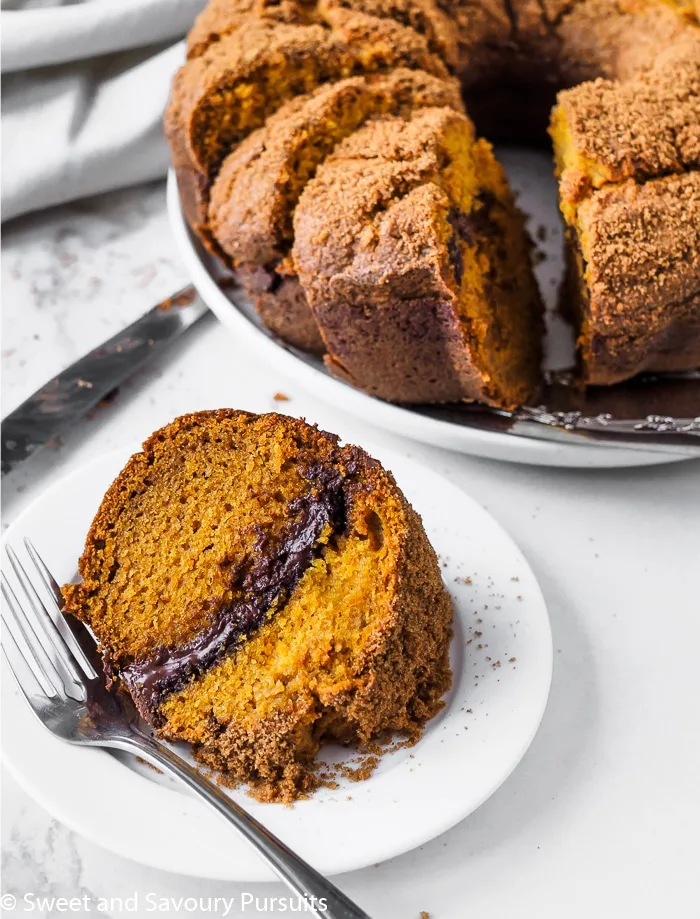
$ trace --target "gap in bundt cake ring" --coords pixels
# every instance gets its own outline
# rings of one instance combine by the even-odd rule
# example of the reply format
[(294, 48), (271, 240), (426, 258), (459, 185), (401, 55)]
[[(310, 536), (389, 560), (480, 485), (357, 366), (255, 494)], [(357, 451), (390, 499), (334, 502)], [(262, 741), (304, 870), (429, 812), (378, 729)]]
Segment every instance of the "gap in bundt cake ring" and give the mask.
[(414, 741), (437, 710), (450, 684), (451, 603), (420, 520), (383, 467), (358, 448), (340, 446), (336, 438), (286, 416), (220, 411), (185, 416), (153, 435), (127, 465), (105, 496), (91, 528), (79, 566), (82, 582), (63, 588), (67, 610), (90, 625), (102, 648), (108, 679), (129, 691), (143, 717), (167, 740), (192, 743), (196, 759), (221, 771), (227, 784), (247, 783), (262, 800), (292, 800), (313, 790), (321, 780), (313, 765), (320, 745), (330, 739), (345, 743), (367, 743), (396, 732)]

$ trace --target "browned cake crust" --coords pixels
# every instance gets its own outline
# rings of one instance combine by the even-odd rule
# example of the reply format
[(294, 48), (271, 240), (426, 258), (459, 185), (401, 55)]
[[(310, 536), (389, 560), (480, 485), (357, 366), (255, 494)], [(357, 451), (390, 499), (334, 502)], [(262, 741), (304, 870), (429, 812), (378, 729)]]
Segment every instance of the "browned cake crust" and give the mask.
[(388, 113), (399, 114), (426, 106), (447, 106), (463, 110), (457, 81), (441, 79), (424, 72), (398, 68), (387, 75), (371, 75), (343, 80), (320, 88), (308, 96), (297, 97), (284, 105), (227, 157), (211, 189), (209, 219), (211, 230), (223, 250), (236, 263), (273, 264), (286, 257), (293, 235), (293, 213), (299, 194), (314, 174), (316, 167), (343, 137), (353, 133), (370, 115)]
[(580, 206), (578, 243), (582, 249), (582, 267), (588, 286), (582, 297), (580, 345), (585, 381), (596, 385), (616, 383), (643, 371), (674, 371), (700, 367), (700, 173), (692, 172), (638, 183), (631, 181), (597, 190)]
[(686, 37), (689, 27), (694, 31), (690, 13), (680, 4), (650, 0), (587, 0), (574, 4), (569, 14), (564, 16), (558, 30), (562, 51), (560, 58), (564, 86), (600, 77), (625, 81), (634, 78), (654, 66), (658, 56), (672, 45)]
[[(598, 77), (628, 79), (653, 64), (658, 54), (686, 33), (689, 24), (696, 21), (691, 4), (642, 0), (483, 0), (448, 0), (442, 6), (457, 22), (459, 51), (457, 70), (465, 88), (480, 85), (486, 93), (502, 85), (509, 86), (516, 99), (519, 82), (527, 84), (528, 90), (538, 94), (549, 86), (548, 97), (552, 100), (555, 89)], [(499, 117), (508, 118), (511, 113), (503, 112)]]
[(129, 691), (142, 715), (167, 739), (193, 742), (196, 758), (224, 772), (229, 783), (247, 782), (263, 800), (293, 800), (317, 787), (312, 761), (323, 739), (366, 742), (397, 730), (417, 739), (425, 722), (438, 711), (450, 682), (451, 601), (442, 583), (438, 562), (420, 521), (387, 471), (359, 448), (340, 445), (337, 438), (290, 417), (222, 410), (185, 415), (151, 436), (110, 487), (93, 522), (79, 566), (82, 582), (64, 587), (66, 610), (91, 625), (101, 645), (109, 684)]
[(571, 163), (562, 163), (560, 194), (565, 203), (574, 204), (586, 197), (592, 189), (628, 178), (640, 179), (693, 169), (700, 165), (700, 43), (696, 55), (680, 57), (676, 48), (660, 57), (655, 68), (638, 79), (624, 83), (600, 79), (585, 83), (560, 95), (553, 130), (557, 129), (556, 120), (563, 120), (569, 135), (567, 144), (576, 153)]
[[(470, 121), (456, 111), (435, 108), (414, 112), (410, 119), (397, 117), (373, 120), (341, 143), (305, 189), (295, 215), (293, 261), (326, 344), (330, 370), (376, 396), (396, 402), (440, 402), (477, 399), (502, 405), (514, 405), (535, 393), (539, 376), (539, 302), (527, 263), (523, 225), (487, 145), (475, 141)], [(508, 355), (509, 368), (498, 377), (488, 361), (517, 336), (519, 348)], [(510, 269), (509, 256), (527, 270), (521, 277)], [(500, 221), (505, 218), (514, 231), (509, 239)]]
[(455, 21), (432, 0), (332, 0), (308, 1), (298, 0), (211, 0), (196, 20), (187, 40), (188, 57), (196, 57), (203, 53), (208, 46), (235, 32), (247, 19), (254, 18), (301, 24), (324, 23), (328, 21), (327, 11), (338, 8), (369, 14), (374, 17), (389, 19), (409, 27), (426, 38), (431, 49), (453, 67), (457, 61), (458, 30)]
[(700, 287), (698, 188), (697, 168), (700, 163), (700, 38), (692, 31), (684, 40), (668, 46), (638, 78), (625, 82), (596, 80), (560, 94), (551, 125), (560, 177), (560, 200), (571, 248), (569, 291), (577, 318), (582, 372), (586, 383), (613, 384), (645, 371), (689, 370), (700, 365), (698, 298)]
[(267, 20), (292, 24), (311, 24), (315, 18), (314, 11), (315, 3), (308, 4), (294, 0), (211, 0), (197, 17), (187, 37), (187, 58), (197, 57), (204, 53), (209, 46), (233, 33), (244, 23), (249, 20)]
[(262, 266), (242, 265), (237, 268), (235, 273), (237, 278), (254, 304), (258, 314), (267, 328), (287, 343), (302, 350), (318, 355), (325, 354), (325, 346), (316, 321), (310, 309), (305, 293), (296, 276), (282, 273), (283, 266), (273, 269)]
[(355, 10), (380, 18), (393, 20), (412, 29), (426, 38), (430, 49), (440, 56), (451, 70), (458, 66), (459, 56), (458, 52), (459, 34), (457, 25), (453, 17), (442, 9), (434, 0), (320, 0), (319, 7), (323, 14), (333, 7)]

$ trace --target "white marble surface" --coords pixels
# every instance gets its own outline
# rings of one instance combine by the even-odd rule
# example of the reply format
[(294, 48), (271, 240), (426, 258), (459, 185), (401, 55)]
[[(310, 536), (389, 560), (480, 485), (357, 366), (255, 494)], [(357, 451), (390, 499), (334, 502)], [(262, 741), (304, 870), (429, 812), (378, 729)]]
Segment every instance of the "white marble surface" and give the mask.
[[(417, 919), (423, 909), (434, 919), (516, 916), (520, 919), (648, 919), (700, 916), (698, 880), (700, 803), (700, 622), (697, 587), (700, 557), (700, 463), (617, 472), (540, 469), (476, 460), (385, 437), (387, 443), (445, 473), (483, 503), (518, 541), (539, 577), (550, 609), (556, 652), (552, 694), (543, 725), (524, 761), (500, 791), (467, 821), (421, 849), (377, 867), (342, 877), (339, 883), (377, 919)], [(5, 229), (3, 261), (2, 395), (4, 415), (53, 374), (186, 281), (170, 240), (160, 184), (31, 217)], [(3, 483), (4, 526), (55, 476), (119, 444), (143, 437), (178, 413), (207, 407), (234, 406), (260, 411), (283, 408), (353, 440), (383, 438), (306, 394), (270, 367), (259, 366), (213, 320), (206, 320), (160, 362), (123, 387), (114, 403), (80, 426), (62, 444), (34, 458)], [(281, 892), (275, 885), (235, 885), (167, 875), (114, 856), (59, 826), (4, 773), (2, 791), (3, 893), (16, 895), (139, 897), (143, 916), (147, 892), (167, 897), (236, 896), (246, 889), (263, 898)], [(34, 909), (35, 916), (61, 915), (56, 908)], [(289, 403), (274, 403), (277, 390), (290, 395)], [(261, 905), (246, 915), (275, 915)], [(21, 905), (4, 915), (25, 915)]]

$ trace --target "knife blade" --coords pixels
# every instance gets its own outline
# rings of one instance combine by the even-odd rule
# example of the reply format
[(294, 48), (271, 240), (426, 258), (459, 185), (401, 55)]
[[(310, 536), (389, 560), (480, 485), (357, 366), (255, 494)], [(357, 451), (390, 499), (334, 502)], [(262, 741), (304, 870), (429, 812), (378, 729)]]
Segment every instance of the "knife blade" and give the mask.
[(476, 404), (415, 407), (416, 411), (435, 419), (488, 431), (530, 438), (611, 448), (635, 449), (646, 452), (661, 452), (700, 459), (700, 372), (689, 371), (675, 374), (647, 374), (611, 387), (583, 387), (577, 384), (575, 374), (568, 372), (549, 373), (541, 395), (542, 403), (508, 412)]
[(191, 285), (167, 298), (117, 334), (85, 355), (38, 390), (1, 422), (2, 475), (6, 474), (39, 449), (69, 431), (73, 425), (152, 358), (160, 354), (208, 311), (207, 307)]

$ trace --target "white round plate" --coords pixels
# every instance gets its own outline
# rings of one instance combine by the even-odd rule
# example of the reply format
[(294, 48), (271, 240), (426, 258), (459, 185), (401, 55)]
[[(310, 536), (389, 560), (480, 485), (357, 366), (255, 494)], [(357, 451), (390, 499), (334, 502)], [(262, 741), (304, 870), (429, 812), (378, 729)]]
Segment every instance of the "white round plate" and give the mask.
[[(439, 555), (445, 582), (454, 600), (455, 630), (452, 648), (453, 687), (442, 712), (430, 722), (417, 745), (386, 754), (369, 780), (352, 783), (342, 779), (337, 790), (324, 789), (293, 807), (257, 803), (240, 790), (231, 794), (278, 836), (327, 876), (361, 868), (401, 854), (432, 839), (470, 814), (500, 786), (522, 758), (541, 721), (549, 691), (552, 668), (552, 643), (548, 615), (538, 583), (519, 549), (484, 509), (453, 484), (420, 464), (384, 450), (370, 450), (392, 470), (409, 500), (422, 515), (429, 536)], [(54, 737), (34, 718), (3, 665), (3, 759), (17, 781), (53, 816), (89, 839), (121, 855), (158, 868), (199, 877), (245, 881), (272, 879), (267, 866), (239, 840), (235, 832), (198, 801), (148, 769), (135, 770), (132, 760), (103, 751), (72, 746)], [(22, 555), (22, 537), (30, 537), (60, 583), (73, 579), (89, 525), (103, 495), (129, 455), (121, 450), (98, 460), (61, 480), (35, 501), (9, 529), (4, 539)], [(354, 756), (345, 748), (340, 759)]]
[[(667, 453), (553, 441), (481, 430), (428, 417), (412, 410), (377, 399), (331, 376), (320, 360), (287, 347), (264, 328), (251, 305), (242, 302), (234, 304), (216, 281), (216, 260), (206, 252), (190, 231), (182, 213), (176, 182), (172, 169), (168, 178), (167, 200), (171, 227), (177, 247), (192, 281), (204, 301), (225, 327), (231, 330), (238, 342), (245, 342), (260, 358), (322, 400), (376, 427), (434, 446), (442, 447), (463, 453), (501, 460), (539, 465), (599, 468), (645, 466), (680, 461), (688, 457)], [(546, 281), (551, 291), (554, 272), (545, 265), (536, 270), (541, 283)], [(536, 186), (538, 177), (529, 164), (523, 175)], [(556, 245), (555, 228), (550, 230), (550, 248)], [(521, 182), (527, 190), (528, 184), (521, 175)]]

